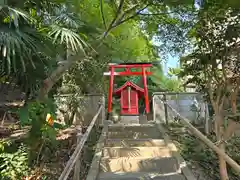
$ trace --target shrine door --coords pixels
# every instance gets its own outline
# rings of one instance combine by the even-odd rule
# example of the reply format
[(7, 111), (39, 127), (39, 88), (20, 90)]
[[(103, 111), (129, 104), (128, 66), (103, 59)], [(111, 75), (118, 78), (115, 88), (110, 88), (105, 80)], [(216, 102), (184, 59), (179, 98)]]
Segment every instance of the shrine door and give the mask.
[(137, 115), (139, 114), (138, 107), (138, 95), (137, 91), (133, 90), (132, 89), (129, 93), (128, 89), (126, 89), (122, 91), (121, 100), (121, 107), (122, 105), (121, 110), (122, 108), (121, 113), (123, 115)]

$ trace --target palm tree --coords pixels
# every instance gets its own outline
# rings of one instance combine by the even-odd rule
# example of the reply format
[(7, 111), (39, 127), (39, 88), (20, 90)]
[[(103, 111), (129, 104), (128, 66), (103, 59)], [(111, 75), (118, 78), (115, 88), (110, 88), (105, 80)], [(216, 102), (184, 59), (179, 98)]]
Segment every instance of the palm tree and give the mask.
[(23, 85), (24, 91), (28, 92), (37, 89), (44, 78), (45, 80), (48, 74), (57, 66), (56, 52), (65, 52), (60, 55), (61, 59), (65, 59), (67, 50), (73, 53), (83, 52), (87, 44), (83, 38), (86, 35), (82, 32), (87, 26), (82, 22), (79, 16), (71, 12), (69, 7), (63, 4), (54, 4), (52, 3), (48, 4), (42, 0), (40, 6), (37, 6), (27, 3), (24, 11), (18, 8), (13, 8), (7, 5), (3, 5), (0, 9), (0, 19), (1, 23), (0, 28), (0, 73), (2, 77), (3, 75), (14, 78), (17, 83)]
[(35, 82), (37, 75), (36, 68), (40, 72), (44, 72), (44, 62), (46, 55), (44, 49), (44, 39), (42, 34), (38, 32), (36, 25), (37, 21), (34, 18), (24, 11), (17, 8), (13, 8), (6, 5), (1, 7), (0, 12), (0, 68), (0, 72), (1, 76), (7, 76), (7, 79), (14, 79), (15, 84), (21, 84), (25, 92), (32, 88), (32, 86)]

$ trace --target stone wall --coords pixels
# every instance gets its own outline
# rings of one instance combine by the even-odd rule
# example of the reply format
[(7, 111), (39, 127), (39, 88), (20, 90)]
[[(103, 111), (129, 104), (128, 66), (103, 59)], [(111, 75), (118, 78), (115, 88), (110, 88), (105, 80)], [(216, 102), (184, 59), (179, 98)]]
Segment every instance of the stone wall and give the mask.
[[(100, 105), (100, 103), (105, 103), (104, 100), (104, 96), (100, 94), (92, 95), (87, 95), (81, 96), (75, 95), (69, 94), (71, 95), (61, 95), (55, 96), (55, 98), (57, 106), (57, 118), (61, 123), (65, 123), (65, 124), (69, 123), (75, 125), (88, 126), (92, 120), (98, 109)], [(102, 117), (103, 119), (104, 114), (101, 114), (98, 119), (98, 123), (101, 123)]]
[[(153, 96), (154, 100), (153, 105), (154, 113), (154, 117), (155, 119), (157, 115), (163, 122), (166, 122), (165, 111), (164, 103), (163, 102), (164, 96), (165, 96), (167, 104), (168, 104), (183, 116), (190, 120), (192, 123), (197, 124), (205, 124), (205, 121), (209, 119), (208, 106), (206, 102), (205, 103), (202, 94), (198, 93), (169, 93), (158, 93), (160, 94), (156, 94)], [(169, 122), (173, 121), (176, 116), (176, 115), (171, 109), (167, 107), (167, 111), (168, 119)]]

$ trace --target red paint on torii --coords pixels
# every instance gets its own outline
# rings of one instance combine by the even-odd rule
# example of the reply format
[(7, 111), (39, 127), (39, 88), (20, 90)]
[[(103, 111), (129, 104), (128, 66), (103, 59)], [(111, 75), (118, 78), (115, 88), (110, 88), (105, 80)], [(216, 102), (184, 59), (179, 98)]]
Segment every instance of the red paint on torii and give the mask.
[[(152, 67), (152, 63), (122, 63), (118, 64), (114, 63), (110, 63), (109, 66), (109, 72), (104, 73), (104, 75), (110, 75), (110, 80), (108, 96), (108, 115), (111, 113), (112, 109), (112, 104), (113, 88), (114, 76), (133, 76), (131, 75), (143, 76), (144, 91), (145, 103), (146, 113), (148, 113), (150, 112), (149, 103), (148, 91), (147, 84), (147, 76), (153, 74), (145, 69), (148, 68)], [(139, 72), (131, 72), (130, 68), (139, 68), (142, 70)], [(122, 72), (115, 72), (114, 69), (124, 68), (126, 70)]]

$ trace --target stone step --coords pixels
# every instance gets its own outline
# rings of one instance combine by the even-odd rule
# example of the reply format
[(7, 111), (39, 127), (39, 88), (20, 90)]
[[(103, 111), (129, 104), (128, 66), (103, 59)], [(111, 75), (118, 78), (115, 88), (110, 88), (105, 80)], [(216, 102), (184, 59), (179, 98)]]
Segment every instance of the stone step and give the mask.
[(165, 174), (151, 173), (144, 172), (134, 173), (121, 173), (103, 172), (98, 175), (98, 180), (186, 180), (186, 177), (185, 179), (184, 175), (176, 173)]
[(172, 155), (170, 150), (166, 147), (129, 147), (131, 148), (123, 147), (105, 147), (103, 150), (103, 157), (115, 158), (122, 157), (159, 157), (171, 157)]
[(119, 126), (109, 126), (108, 134), (108, 138), (111, 139), (126, 139), (126, 138), (130, 139), (134, 139), (149, 138), (158, 139), (162, 138), (162, 135), (158, 129), (158, 128), (153, 125), (145, 125), (125, 126), (121, 126), (117, 125)]
[(107, 139), (105, 143), (105, 147), (112, 147), (116, 146), (121, 147), (129, 147), (140, 146), (147, 147), (152, 146), (150, 147), (155, 146), (163, 146), (165, 145), (165, 141), (162, 139), (154, 139), (150, 138), (148, 139), (134, 139), (136, 140), (132, 139)]
[(158, 158), (144, 157), (122, 157), (120, 158), (102, 158), (100, 164), (100, 171), (105, 172), (150, 172), (165, 173), (169, 173), (178, 172), (179, 170), (179, 166), (177, 160), (173, 157)]
[(139, 132), (140, 130), (140, 132), (150, 129), (156, 129), (156, 125), (154, 124), (110, 124), (112, 125), (108, 125), (108, 130), (111, 131), (124, 131), (133, 130), (137, 132)]
[(157, 139), (162, 138), (161, 134), (158, 132), (151, 131), (147, 132), (137, 132), (129, 131), (127, 132), (109, 132), (107, 137), (111, 139), (131, 139), (129, 138), (135, 139), (150, 138)]

